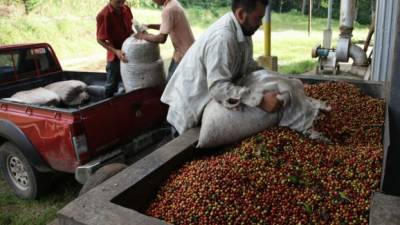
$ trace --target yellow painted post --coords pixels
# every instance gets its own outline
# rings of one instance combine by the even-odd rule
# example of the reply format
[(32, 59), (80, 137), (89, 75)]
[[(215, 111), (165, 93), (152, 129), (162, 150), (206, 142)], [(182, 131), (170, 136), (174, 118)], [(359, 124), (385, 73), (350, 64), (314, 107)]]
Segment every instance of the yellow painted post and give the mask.
[(277, 71), (278, 67), (278, 61), (277, 57), (273, 56), (271, 56), (271, 9), (269, 5), (266, 8), (266, 10), (265, 15), (263, 19), (264, 41), (264, 55), (259, 57), (258, 61), (260, 65), (274, 71)]
[(264, 17), (263, 20), (264, 38), (264, 56), (266, 57), (270, 57), (271, 55), (271, 13), (269, 4), (266, 8), (266, 12)]

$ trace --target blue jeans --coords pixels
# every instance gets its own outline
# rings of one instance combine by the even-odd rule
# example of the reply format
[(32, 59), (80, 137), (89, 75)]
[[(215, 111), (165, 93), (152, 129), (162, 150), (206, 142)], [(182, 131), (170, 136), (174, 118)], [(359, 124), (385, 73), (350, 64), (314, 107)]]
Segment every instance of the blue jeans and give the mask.
[(108, 98), (108, 97), (112, 97), (117, 90), (118, 90), (119, 82), (121, 81), (120, 64), (120, 60), (117, 59), (110, 62), (107, 62), (106, 71), (105, 93), (105, 97)]
[(167, 82), (168, 84), (168, 82), (171, 78), (174, 72), (179, 64), (180, 63), (176, 63), (174, 59), (172, 59), (168, 70)]

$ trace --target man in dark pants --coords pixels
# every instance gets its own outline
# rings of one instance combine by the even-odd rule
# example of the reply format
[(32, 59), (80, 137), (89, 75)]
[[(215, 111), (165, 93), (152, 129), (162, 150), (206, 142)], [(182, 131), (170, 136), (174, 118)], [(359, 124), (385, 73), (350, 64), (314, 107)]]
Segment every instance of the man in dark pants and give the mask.
[(125, 0), (111, 0), (98, 14), (96, 18), (97, 24), (97, 42), (107, 50), (107, 64), (106, 68), (107, 76), (105, 86), (105, 97), (112, 97), (118, 89), (118, 85), (121, 80), (120, 67), (120, 61), (127, 62), (125, 54), (121, 49), (122, 45), (126, 38), (133, 34), (132, 25), (132, 21), (133, 17), (130, 8), (125, 4)]

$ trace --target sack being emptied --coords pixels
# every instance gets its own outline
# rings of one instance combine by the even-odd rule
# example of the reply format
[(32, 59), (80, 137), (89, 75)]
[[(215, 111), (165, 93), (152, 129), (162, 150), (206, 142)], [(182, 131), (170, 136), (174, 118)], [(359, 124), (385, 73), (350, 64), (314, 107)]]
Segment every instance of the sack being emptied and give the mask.
[(238, 85), (247, 87), (254, 91), (263, 92), (273, 91), (278, 93), (277, 98), (284, 104), (277, 113), (268, 113), (258, 107), (250, 107), (242, 104), (236, 109), (228, 109), (219, 104), (214, 100), (210, 101), (205, 108), (203, 114), (198, 145), (197, 147), (206, 148), (229, 144), (240, 140), (246, 137), (276, 125), (290, 128), (308, 135), (311, 137), (317, 137), (316, 133), (311, 130), (313, 122), (316, 120), (320, 110), (330, 111), (330, 107), (323, 102), (306, 96), (304, 90), (302, 82), (297, 79), (285, 77), (276, 73), (264, 70), (259, 70), (248, 75), (239, 81)]
[(276, 126), (279, 121), (279, 116), (277, 112), (271, 113), (265, 111), (257, 107), (250, 107), (243, 105), (234, 110), (226, 108), (214, 100), (211, 100), (207, 105), (203, 113), (202, 122), (200, 132), (199, 141), (197, 147), (206, 148), (214, 147), (235, 142), (260, 131), (264, 130), (269, 127)]

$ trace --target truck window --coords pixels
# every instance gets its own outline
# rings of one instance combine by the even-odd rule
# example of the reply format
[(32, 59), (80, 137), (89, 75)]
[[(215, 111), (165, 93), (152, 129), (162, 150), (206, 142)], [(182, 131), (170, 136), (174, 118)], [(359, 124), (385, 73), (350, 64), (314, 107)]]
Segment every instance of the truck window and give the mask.
[(30, 46), (10, 50), (6, 51), (0, 52), (0, 83), (19, 80), (28, 79), (43, 75), (46, 75), (50, 73), (55, 72), (62, 71), (58, 63), (55, 58), (55, 55), (50, 47), (46, 45), (41, 45), (38, 47), (28, 47)]
[(13, 54), (11, 53), (3, 53), (1, 54), (0, 55), (0, 82), (13, 80), (15, 79), (15, 75), (13, 59)]
[(17, 71), (18, 79), (30, 78), (36, 75), (36, 67), (38, 70), (38, 75), (47, 73), (55, 71), (58, 69), (53, 57), (53, 55), (50, 48), (44, 47), (33, 48), (23, 49), (19, 50), (19, 60), (17, 60)]
[(33, 77), (36, 73), (35, 57), (34, 53), (33, 55), (31, 49), (21, 49), (17, 51), (18, 55), (18, 59), (14, 61), (16, 61), (16, 67), (18, 79), (21, 79)]
[(57, 67), (53, 57), (53, 55), (50, 49), (48, 48), (40, 47), (42, 48), (38, 48), (32, 49), (32, 51), (35, 56), (37, 60), (39, 70), (41, 74), (47, 73), (50, 72), (55, 71), (57, 70), (56, 66)]

